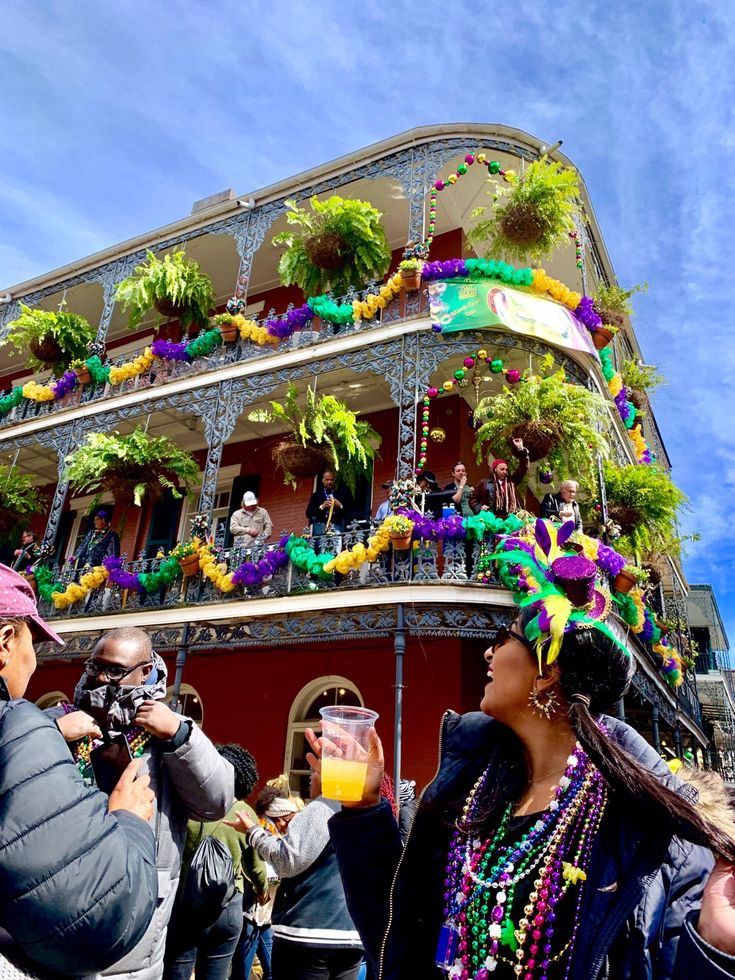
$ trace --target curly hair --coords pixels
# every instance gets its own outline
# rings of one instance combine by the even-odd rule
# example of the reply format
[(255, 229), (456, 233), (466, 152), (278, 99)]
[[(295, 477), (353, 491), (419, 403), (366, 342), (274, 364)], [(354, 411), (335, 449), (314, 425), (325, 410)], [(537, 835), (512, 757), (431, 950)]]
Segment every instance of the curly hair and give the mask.
[(287, 797), (281, 790), (274, 786), (266, 785), (259, 793), (254, 803), (254, 808), (258, 817), (263, 817), (266, 811), (274, 799)]
[(221, 756), (231, 763), (235, 772), (235, 797), (240, 800), (245, 800), (252, 792), (259, 778), (255, 759), (250, 752), (237, 743), (229, 743), (222, 745), (218, 745), (217, 749)]

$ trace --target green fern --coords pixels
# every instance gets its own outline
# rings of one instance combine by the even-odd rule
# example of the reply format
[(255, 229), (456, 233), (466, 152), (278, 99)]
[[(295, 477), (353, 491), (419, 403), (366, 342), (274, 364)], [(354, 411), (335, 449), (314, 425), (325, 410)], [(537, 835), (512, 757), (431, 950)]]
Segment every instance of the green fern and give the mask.
[[(278, 270), (283, 285), (297, 284), (307, 297), (330, 290), (340, 296), (351, 288), (362, 289), (370, 279), (382, 279), (389, 266), (392, 254), (381, 221), (382, 214), (368, 202), (346, 199), (334, 195), (321, 202), (316, 196), (311, 198), (311, 211), (301, 207), (293, 200), (288, 200), (287, 222), (300, 230), (282, 232), (274, 237), (273, 244), (285, 249), (279, 261)], [(335, 270), (325, 270), (314, 264), (308, 253), (308, 242), (320, 236), (334, 236), (341, 241), (342, 268)]]
[(602, 310), (628, 316), (633, 314), (632, 298), (635, 294), (648, 292), (648, 283), (637, 284), (627, 290), (616, 284), (608, 285), (602, 283), (596, 289), (593, 297), (595, 306), (598, 310)]
[(651, 392), (667, 383), (665, 377), (658, 372), (657, 366), (641, 364), (636, 358), (630, 358), (624, 362), (621, 368), (621, 375), (625, 385), (634, 390)]
[(215, 306), (215, 297), (211, 279), (200, 271), (199, 263), (187, 258), (183, 251), (165, 255), (161, 261), (149, 250), (146, 262), (137, 266), (132, 275), (117, 285), (115, 296), (116, 301), (121, 303), (125, 311), (130, 310), (128, 327), (133, 328), (138, 326), (145, 315), (159, 303), (168, 302), (183, 309), (178, 318), (184, 328), (193, 325), (203, 326), (208, 323), (208, 318)]
[(31, 308), (21, 303), (21, 316), (8, 324), (8, 331), (0, 342), (0, 346), (11, 345), (17, 352), (26, 356), (28, 366), (35, 370), (41, 370), (48, 365), (36, 357), (29, 349), (29, 344), (34, 341), (40, 342), (49, 337), (56, 341), (62, 353), (62, 357), (51, 365), (53, 374), (58, 377), (68, 368), (72, 361), (88, 357), (87, 345), (95, 339), (96, 332), (84, 317), (63, 311), (57, 312)]
[(621, 550), (642, 556), (657, 552), (679, 555), (682, 541), (677, 531), (679, 512), (688, 502), (684, 493), (675, 485), (667, 472), (655, 465), (631, 465), (619, 467), (606, 460), (604, 467), (605, 486), (608, 503), (636, 509), (641, 514), (640, 521), (622, 541)]
[[(578, 174), (558, 161), (550, 161), (545, 156), (527, 166), (522, 176), (512, 175), (508, 181), (490, 177), (492, 202), (489, 217), (479, 222), (468, 234), (469, 243), (490, 257), (516, 261), (526, 261), (529, 257), (537, 259), (550, 254), (557, 247), (567, 241), (569, 233), (574, 231), (581, 212), (579, 201), (580, 190)], [(540, 239), (532, 246), (522, 247), (508, 240), (501, 227), (502, 221), (511, 209), (518, 205), (531, 206), (541, 227)], [(481, 217), (489, 211), (485, 206), (473, 210), (472, 217)]]
[[(252, 410), (247, 417), (253, 422), (282, 422), (287, 428), (292, 438), (304, 445), (329, 446), (333, 454), (335, 468), (350, 491), (354, 494), (358, 478), (369, 474), (372, 463), (376, 456), (381, 437), (366, 421), (358, 419), (348, 406), (331, 395), (324, 395), (317, 399), (315, 391), (311, 386), (307, 387), (305, 408), (300, 408), (298, 400), (298, 387), (289, 381), (284, 402), (270, 401), (271, 410)], [(285, 483), (292, 483), (293, 479), (290, 474), (285, 474)]]
[(0, 540), (9, 536), (33, 515), (41, 512), (47, 507), (47, 501), (41, 493), (33, 484), (33, 479), (30, 475), (24, 474), (15, 468), (0, 464)]
[(158, 497), (165, 488), (175, 497), (180, 497), (183, 491), (189, 491), (197, 481), (200, 467), (192, 455), (178, 447), (166, 437), (150, 437), (138, 427), (132, 434), (122, 436), (118, 433), (91, 433), (80, 447), (66, 457), (62, 480), (67, 480), (76, 492), (90, 492), (111, 491), (119, 502), (141, 506), (145, 496)]
[[(475, 411), (475, 418), (483, 421), (475, 437), (475, 450), (478, 463), (482, 461), (487, 446), (504, 447), (516, 426), (526, 422), (551, 423), (553, 428), (561, 431), (559, 445), (550, 452), (547, 458), (558, 479), (574, 478), (588, 485), (594, 485), (594, 468), (596, 454), (609, 452), (607, 437), (609, 422), (606, 399), (582, 386), (566, 381), (564, 370), (559, 370), (545, 376), (526, 372), (522, 380), (513, 386), (505, 385), (498, 395), (482, 398)], [(544, 358), (541, 370), (550, 368), (550, 359)]]

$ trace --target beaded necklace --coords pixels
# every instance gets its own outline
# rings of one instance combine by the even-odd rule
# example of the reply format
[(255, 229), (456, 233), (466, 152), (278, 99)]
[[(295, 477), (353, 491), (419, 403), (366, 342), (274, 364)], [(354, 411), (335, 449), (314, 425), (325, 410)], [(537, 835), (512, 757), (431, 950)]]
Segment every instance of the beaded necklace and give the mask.
[[(607, 792), (604, 781), (582, 748), (577, 743), (547, 809), (515, 843), (505, 844), (515, 803), (507, 804), (496, 832), (484, 841), (468, 831), (478, 810), (478, 798), (490, 771), (490, 766), (480, 776), (469, 795), (450, 846), (445, 880), (444, 917), (436, 958), (437, 965), (455, 980), (488, 980), (501, 961), (512, 965), (516, 976), (526, 980), (546, 980), (550, 964), (566, 960), (564, 976), (568, 976), (580, 918), (583, 889), (593, 844), (606, 806)], [(570, 937), (561, 948), (553, 942), (557, 908), (574, 884), (578, 885)], [(533, 874), (533, 885), (516, 927), (511, 917), (515, 892), (520, 882)], [(500, 946), (507, 947), (514, 960), (500, 954)]]
[[(100, 743), (100, 739), (94, 739), (90, 736), (84, 736), (75, 743), (72, 750), (73, 756), (79, 770), (83, 776), (87, 775), (90, 768), (90, 754), (95, 745)], [(134, 726), (124, 733), (127, 742), (133, 759), (141, 756), (152, 736), (150, 732), (138, 726)], [(69, 714), (76, 710), (75, 705), (63, 704), (64, 714)]]

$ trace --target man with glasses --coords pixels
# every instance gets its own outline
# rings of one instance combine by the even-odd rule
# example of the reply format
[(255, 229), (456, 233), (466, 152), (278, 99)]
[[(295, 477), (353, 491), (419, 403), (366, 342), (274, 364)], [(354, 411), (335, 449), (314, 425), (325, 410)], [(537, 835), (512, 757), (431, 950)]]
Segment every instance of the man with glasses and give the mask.
[(97, 643), (74, 693), (74, 705), (51, 710), (85, 779), (94, 783), (98, 770), (90, 759), (90, 749), (111, 742), (126, 743), (132, 756), (142, 760), (141, 772), (149, 774), (155, 796), (156, 814), (151, 822), (156, 832), (159, 903), (150, 926), (137, 948), (105, 972), (103, 976), (134, 977), (138, 980), (154, 980), (162, 975), (167, 928), (178, 883), (188, 820), (211, 821), (224, 817), (234, 800), (234, 771), (193, 721), (174, 712), (166, 705), (167, 670), (164, 661), (153, 651), (148, 633), (131, 626), (107, 632)]

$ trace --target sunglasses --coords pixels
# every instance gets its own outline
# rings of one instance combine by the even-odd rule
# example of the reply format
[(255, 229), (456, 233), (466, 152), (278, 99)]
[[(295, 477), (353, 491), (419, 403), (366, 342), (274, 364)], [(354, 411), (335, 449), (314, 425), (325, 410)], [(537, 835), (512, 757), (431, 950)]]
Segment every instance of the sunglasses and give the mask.
[(509, 640), (514, 639), (523, 644), (530, 652), (535, 653), (535, 645), (522, 634), (509, 627), (501, 626), (496, 633), (491, 646), (493, 650), (501, 646)]
[(84, 667), (85, 673), (91, 677), (97, 677), (104, 673), (111, 682), (118, 682), (138, 668), (152, 664), (150, 660), (144, 661), (136, 664), (129, 668), (125, 668), (120, 665), (107, 664), (91, 659), (85, 662)]

